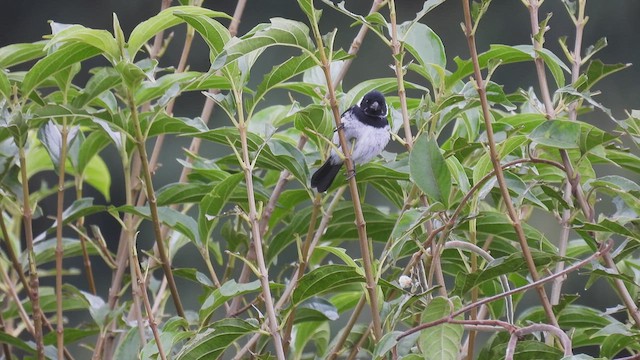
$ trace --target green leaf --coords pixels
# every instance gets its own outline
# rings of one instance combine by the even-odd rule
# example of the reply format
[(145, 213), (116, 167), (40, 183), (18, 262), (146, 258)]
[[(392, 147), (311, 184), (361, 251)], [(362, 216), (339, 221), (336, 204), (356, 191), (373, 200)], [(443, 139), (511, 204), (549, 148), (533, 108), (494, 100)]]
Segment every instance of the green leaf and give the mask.
[(563, 63), (561, 59), (557, 57), (554, 53), (547, 49), (544, 48), (536, 51), (537, 55), (543, 58), (545, 63), (551, 72), (558, 88), (564, 87), (566, 82), (563, 70), (570, 74), (569, 68)]
[(157, 116), (151, 113), (146, 113), (141, 115), (141, 119), (148, 124), (148, 120), (152, 122), (146, 131), (149, 138), (163, 134), (184, 134), (198, 132), (207, 131), (208, 127), (204, 123), (200, 117), (192, 118), (174, 117), (166, 115), (166, 113), (162, 113), (161, 115)]
[[(277, 85), (301, 73), (318, 65), (318, 61), (314, 55), (310, 53), (304, 53), (300, 55), (292, 57), (281, 64), (274, 66), (272, 70), (264, 76), (256, 91), (255, 101), (262, 99), (266, 93), (272, 89)], [(348, 56), (343, 51), (336, 54), (334, 54), (334, 60), (340, 60)]]
[[(200, 242), (197, 223), (193, 218), (180, 212), (168, 207), (158, 207), (158, 215), (160, 222), (168, 226), (172, 229), (182, 234), (189, 239), (199, 244)], [(136, 207), (128, 205), (115, 208), (114, 210), (137, 215), (151, 221), (151, 214), (148, 206), (138, 206)]]
[(541, 124), (536, 128), (532, 132), (528, 137), (534, 142), (543, 145), (563, 149), (575, 149), (579, 148), (579, 141), (581, 132), (579, 123), (574, 121), (564, 120), (550, 120)]
[(294, 291), (292, 297), (293, 304), (299, 304), (303, 301), (313, 296), (316, 296), (324, 292), (330, 291), (342, 285), (365, 282), (363, 276), (353, 267), (345, 265), (323, 265), (304, 275), (300, 280), (297, 287)]
[(337, 320), (339, 316), (337, 308), (330, 302), (322, 298), (314, 296), (304, 301), (296, 307), (295, 319), (294, 323), (298, 324), (303, 322), (332, 320)]
[(582, 91), (587, 90), (593, 87), (597, 83), (601, 80), (610, 75), (617, 72), (628, 68), (632, 64), (624, 64), (620, 63), (616, 64), (605, 64), (599, 60), (594, 60), (590, 62), (586, 71), (587, 80), (585, 84), (579, 88)]
[(103, 159), (99, 156), (94, 156), (84, 169), (82, 176), (84, 181), (100, 192), (104, 197), (106, 201), (110, 201), (111, 179), (111, 173)]
[(181, 85), (188, 84), (198, 77), (201, 73), (193, 71), (185, 72), (165, 75), (153, 81), (144, 81), (136, 91), (135, 96), (135, 104), (141, 104), (162, 97), (159, 101), (162, 104), (175, 97), (179, 94)]
[[(460, 324), (451, 324), (445, 323), (422, 330), (418, 341), (424, 352), (425, 359), (456, 359), (460, 348), (464, 327)], [(441, 297), (436, 297), (428, 304), (426, 309), (422, 315), (422, 322), (425, 323), (437, 320), (450, 315), (454, 311), (462, 307), (461, 300), (456, 297), (449, 299)], [(459, 315), (456, 319), (463, 319), (463, 315)]]
[[(405, 48), (415, 57), (422, 66), (429, 64), (434, 64), (444, 69), (446, 66), (446, 56), (444, 46), (439, 36), (430, 28), (427, 25), (420, 23), (411, 24), (409, 21), (399, 25), (399, 36), (403, 39)], [(413, 25), (408, 30), (406, 29), (409, 25)]]
[[(8, 345), (26, 352), (30, 354), (35, 354), (36, 352), (34, 348), (24, 341), (7, 333), (3, 331), (0, 334), (0, 343)], [(6, 358), (6, 353), (5, 356)]]
[(261, 284), (259, 280), (257, 280), (247, 283), (239, 284), (233, 279), (226, 282), (219, 288), (214, 290), (205, 298), (199, 311), (199, 320), (201, 324), (205, 324), (214, 311), (224, 304), (226, 302), (237, 296), (253, 293), (261, 291)]
[[(516, 150), (522, 147), (528, 141), (526, 137), (522, 135), (516, 135), (508, 138), (502, 142), (496, 145), (499, 159), (502, 159)], [(473, 168), (473, 183), (478, 184), (480, 180), (494, 169), (492, 161), (489, 153), (485, 153), (478, 159)]]
[(113, 64), (121, 58), (120, 50), (114, 37), (108, 31), (104, 30), (91, 29), (80, 25), (71, 25), (56, 33), (54, 35), (45, 47), (45, 50), (49, 50), (62, 43), (82, 43), (100, 49)]
[[(75, 221), (80, 218), (100, 212), (107, 210), (107, 207), (103, 205), (93, 205), (93, 198), (82, 198), (74, 201), (68, 208), (64, 210), (62, 217), (63, 219), (63, 225), (66, 225)], [(50, 232), (56, 228), (57, 224), (55, 221), (49, 229)]]
[[(49, 156), (53, 164), (56, 171), (59, 171), (60, 167), (60, 159), (62, 147), (62, 137), (61, 132), (57, 125), (53, 121), (49, 121), (43, 126), (39, 128), (38, 134), (38, 138), (46, 149)], [(68, 144), (64, 146), (68, 146)]]
[(46, 55), (46, 51), (44, 51), (44, 47), (48, 41), (38, 41), (40, 42), (28, 43), (21, 43), (8, 45), (0, 48), (0, 68), (6, 69), (12, 66), (26, 62)]
[(178, 182), (174, 183), (168, 184), (159, 189), (156, 193), (157, 202), (159, 206), (165, 206), (175, 204), (179, 204), (200, 202), (205, 195), (211, 191), (211, 184), (204, 184), (189, 182), (186, 183)]
[(0, 99), (4, 98), (4, 99), (8, 100), (11, 98), (12, 94), (11, 85), (7, 76), (7, 75), (4, 70), (0, 69)]
[(74, 98), (72, 105), (77, 108), (81, 108), (85, 105), (89, 103), (94, 99), (98, 97), (106, 91), (116, 86), (121, 82), (121, 78), (114, 68), (106, 67), (98, 70), (89, 80), (78, 96)]
[[(183, 22), (187, 15), (196, 16), (209, 17), (213, 18), (220, 17), (230, 19), (231, 17), (224, 13), (210, 10), (205, 8), (193, 6), (174, 6), (166, 9), (154, 16), (136, 26), (131, 33), (128, 43), (128, 49), (130, 58), (134, 58), (136, 54), (145, 43), (147, 41), (157, 33), (171, 27), (179, 24)], [(180, 18), (174, 15), (177, 12), (184, 18)]]
[(256, 50), (263, 49), (276, 45), (291, 46), (305, 51), (314, 52), (314, 45), (309, 36), (309, 28), (304, 24), (297, 21), (281, 18), (271, 18), (271, 24), (261, 24), (252, 30), (248, 36), (240, 40), (232, 40), (228, 42), (224, 49), (216, 58), (212, 64), (212, 68), (216, 70), (244, 55), (248, 54)]
[(240, 172), (228, 177), (214, 186), (208, 194), (201, 199), (198, 220), (198, 226), (200, 238), (205, 241), (209, 238), (212, 229), (216, 222), (214, 221), (219, 215), (226, 205), (229, 199), (240, 183), (240, 182), (244, 180), (244, 173)]
[(331, 330), (328, 321), (317, 321), (315, 322), (306, 322), (294, 325), (294, 329), (292, 335), (293, 338), (291, 342), (291, 358), (299, 359), (303, 359), (303, 356), (306, 345), (312, 340), (315, 347), (315, 354), (324, 354), (329, 344)]
[[(462, 296), (467, 294), (472, 288), (487, 281), (495, 279), (502, 275), (524, 271), (528, 269), (526, 262), (521, 253), (515, 253), (505, 257), (497, 258), (487, 264), (485, 268), (477, 272), (469, 274), (460, 274), (461, 276), (456, 277), (456, 293)], [(531, 249), (532, 258), (536, 267), (548, 266), (554, 262), (559, 260), (559, 257), (552, 254)]]
[(97, 155), (101, 151), (110, 143), (110, 139), (107, 135), (100, 131), (93, 131), (81, 142), (75, 167), (76, 171), (80, 174), (83, 174), (86, 168)]
[(210, 58), (212, 62), (218, 54), (222, 51), (226, 43), (230, 40), (231, 36), (227, 28), (225, 27), (217, 21), (207, 16), (191, 14), (180, 11), (175, 11), (174, 15), (182, 19), (194, 28), (202, 37), (210, 48)]
[(242, 336), (258, 331), (259, 328), (255, 322), (250, 322), (240, 319), (228, 318), (213, 323), (207, 328), (200, 332), (185, 344), (181, 350), (176, 356), (176, 360), (193, 360), (218, 359), (233, 342)]
[(411, 179), (425, 194), (433, 200), (448, 206), (452, 180), (450, 171), (436, 141), (432, 139), (425, 133), (417, 139), (411, 152), (409, 160)]
[(37, 62), (26, 74), (22, 86), (22, 92), (24, 96), (28, 95), (39, 85), (50, 76), (72, 65), (100, 54), (100, 49), (84, 43), (74, 43), (65, 45)]

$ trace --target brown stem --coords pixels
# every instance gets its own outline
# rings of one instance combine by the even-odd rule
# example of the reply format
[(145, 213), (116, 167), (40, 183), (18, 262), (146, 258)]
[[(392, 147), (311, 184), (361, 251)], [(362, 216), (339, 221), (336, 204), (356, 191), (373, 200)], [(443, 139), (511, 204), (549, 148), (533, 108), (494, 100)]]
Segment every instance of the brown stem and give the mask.
[(38, 360), (44, 360), (44, 354), (43, 331), (42, 329), (43, 318), (40, 306), (39, 295), (39, 281), (36, 262), (35, 258), (32, 222), (33, 213), (30, 204), (30, 193), (29, 189), (25, 151), (23, 146), (19, 146), (19, 154), (20, 168), (23, 194), (23, 215), (24, 229), (26, 241), (30, 283), (29, 286), (29, 295), (32, 305), (32, 311), (34, 331), (34, 339), (36, 343), (36, 355)]
[[(367, 238), (366, 224), (362, 210), (359, 193), (355, 175), (348, 178), (350, 193), (353, 202), (355, 217), (355, 224), (358, 232), (360, 249), (363, 261), (366, 283), (366, 287), (369, 297), (372, 312), (373, 330), (374, 335), (377, 340), (381, 339), (382, 335), (382, 330), (378, 304), (375, 275), (374, 275), (371, 257), (371, 250), (368, 237)], [(311, 23), (318, 48), (321, 49), (319, 53), (323, 71), (327, 85), (329, 102), (333, 113), (340, 145), (340, 149), (349, 149), (347, 140), (344, 133), (344, 129), (341, 127), (342, 121), (336, 98), (333, 82), (330, 69), (331, 65), (325, 54), (323, 42), (318, 27), (318, 23)], [(345, 166), (348, 174), (355, 174), (355, 169), (349, 151), (343, 151)]]
[(144, 305), (147, 315), (148, 322), (154, 337), (160, 358), (161, 360), (166, 360), (166, 358), (157, 326), (150, 304), (146, 288), (146, 282), (140, 268), (140, 264), (137, 255), (137, 251), (135, 247), (135, 241), (131, 241), (130, 257), (131, 255), (130, 263), (132, 274), (132, 283), (137, 285), (139, 290), (140, 296)]
[(63, 269), (63, 257), (64, 253), (63, 244), (63, 223), (65, 180), (65, 165), (67, 154), (67, 144), (68, 130), (65, 117), (61, 131), (61, 146), (58, 173), (57, 206), (56, 231), (56, 246), (55, 250), (56, 266), (56, 315), (57, 319), (56, 333), (58, 358), (61, 359), (64, 357), (64, 333), (63, 302), (62, 291), (63, 281), (62, 277)]
[(269, 276), (264, 257), (262, 245), (262, 237), (260, 231), (258, 215), (255, 199), (253, 180), (253, 165), (249, 156), (249, 151), (247, 137), (247, 128), (244, 117), (242, 98), (242, 92), (234, 89), (236, 104), (238, 115), (238, 129), (240, 136), (242, 151), (242, 159), (241, 165), (243, 169), (247, 191), (247, 197), (249, 209), (249, 218), (251, 229), (253, 246), (255, 251), (261, 285), (269, 324), (269, 332), (273, 339), (277, 357), (280, 360), (284, 360), (285, 356), (281, 336), (275, 311), (269, 283)]
[(389, 0), (391, 31), (392, 36), (391, 45), (392, 52), (395, 63), (395, 68), (398, 90), (398, 95), (400, 99), (402, 117), (403, 119), (403, 125), (405, 136), (406, 149), (411, 150), (413, 146), (413, 136), (411, 131), (410, 122), (408, 111), (405, 85), (404, 87), (402, 56), (400, 43), (398, 39), (398, 35), (395, 4), (394, 0)]
[[(85, 276), (86, 276), (90, 292), (95, 296), (97, 293), (91, 261), (87, 248), (87, 243), (91, 239), (86, 235), (86, 231), (84, 228), (85, 217), (80, 217), (76, 222), (75, 228), (72, 224), (71, 227), (78, 233), (81, 247), (83, 263), (85, 270)], [(76, 192), (76, 199), (81, 199), (83, 195), (83, 178), (81, 174), (77, 174), (74, 179)]]
[[(5, 342), (3, 342), (2, 347), (3, 354), (5, 359), (8, 360), (12, 360), (13, 358), (11, 352), (11, 348), (9, 344)], [(7, 331), (5, 327), (4, 319), (1, 313), (0, 314), (0, 333), (7, 333)]]
[[(485, 124), (488, 145), (491, 159), (503, 200), (517, 236), (528, 268), (531, 276), (534, 282), (540, 278), (531, 254), (518, 212), (513, 205), (512, 201), (501, 166), (499, 155), (496, 149), (491, 119), (484, 81), (481, 73), (473, 30), (470, 8), (468, 0), (462, 0), (464, 13), (465, 33), (473, 64), (474, 70), (474, 77), (476, 82)], [(557, 320), (547, 296), (544, 287), (540, 286), (536, 288), (547, 318), (552, 325), (558, 326)]]
[(540, 279), (536, 281), (515, 289), (510, 290), (478, 301), (470, 304), (454, 312), (448, 316), (428, 323), (421, 324), (402, 333), (397, 339), (399, 340), (418, 331), (445, 323), (454, 318), (477, 307), (532, 288), (536, 288), (560, 276), (564, 276), (573, 271), (577, 270), (597, 258), (602, 256), (609, 251), (614, 243), (609, 242), (605, 245), (601, 246), (601, 248), (588, 257), (565, 269), (560, 273), (556, 273)]
[[(301, 252), (300, 264), (296, 272), (296, 282), (299, 282), (306, 270), (310, 254), (311, 245), (313, 241), (313, 236), (318, 216), (321, 211), (322, 205), (322, 198), (320, 194), (316, 194), (313, 205), (313, 209), (308, 229)], [(295, 317), (295, 312), (296, 308), (292, 307), (285, 326), (285, 330), (283, 338), (284, 340), (284, 350), (285, 354), (288, 353), (288, 349), (290, 345), (292, 328)]]
[(357, 321), (359, 316), (363, 309), (366, 303), (366, 298), (363, 294), (355, 307), (353, 312), (347, 324), (343, 330), (342, 330), (340, 338), (339, 338), (327, 359), (328, 360), (335, 360), (339, 354), (347, 339), (352, 329), (355, 325)]
[[(585, 195), (577, 175), (575, 174), (573, 166), (566, 150), (561, 149), (560, 153), (565, 169), (567, 176), (567, 181), (571, 186), (572, 191), (581, 210), (588, 221), (593, 222), (595, 219), (595, 212)], [(574, 47), (572, 66), (572, 80), (576, 81), (578, 76), (581, 62), (580, 52), (583, 30), (586, 20), (584, 13), (580, 14), (580, 11), (584, 12), (584, 7), (586, 7), (586, 0), (579, 0), (579, 19), (576, 25), (576, 40)], [(546, 76), (544, 64), (544, 60), (539, 56), (535, 58), (537, 75), (539, 79), (546, 112), (548, 118), (554, 118), (555, 114), (548, 87), (541, 85), (546, 84)], [(632, 297), (622, 281), (615, 279), (614, 285), (629, 313), (635, 323), (636, 327), (640, 327), (640, 312)], [(528, 8), (530, 13), (531, 25), (533, 34), (537, 34), (540, 30), (538, 22), (538, 12), (540, 4), (540, 0), (529, 0), (529, 4)], [(603, 258), (606, 265), (615, 273), (619, 272), (613, 259), (609, 253), (604, 253)], [(542, 45), (539, 41), (534, 41), (534, 47), (537, 51), (542, 49)], [(572, 111), (576, 113), (572, 118), (577, 118), (577, 110), (575, 107)]]
[(505, 359), (513, 359), (513, 355), (515, 354), (515, 349), (518, 338), (532, 333), (541, 332), (547, 332), (557, 337), (560, 341), (564, 349), (564, 356), (567, 357), (573, 355), (571, 344), (571, 340), (562, 330), (557, 327), (546, 324), (532, 324), (532, 325), (515, 330), (512, 334), (506, 350)]
[(142, 132), (137, 110), (133, 94), (129, 90), (129, 106), (136, 139), (136, 144), (142, 167), (142, 174), (152, 220), (154, 234), (156, 239), (155, 244), (157, 248), (164, 274), (167, 278), (170, 291), (177, 313), (181, 317), (185, 317), (184, 311), (171, 269), (171, 263), (165, 247), (164, 241), (160, 227), (160, 221), (158, 211), (157, 203), (153, 186), (152, 177), (146, 151), (145, 142), (145, 138)]

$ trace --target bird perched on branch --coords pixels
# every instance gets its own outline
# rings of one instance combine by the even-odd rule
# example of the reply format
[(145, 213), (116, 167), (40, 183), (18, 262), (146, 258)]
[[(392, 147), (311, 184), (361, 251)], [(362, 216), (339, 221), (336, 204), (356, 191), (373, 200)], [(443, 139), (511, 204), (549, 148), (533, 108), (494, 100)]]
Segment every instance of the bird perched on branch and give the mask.
[[(367, 163), (383, 151), (390, 139), (390, 128), (387, 119), (387, 108), (384, 96), (379, 91), (373, 90), (365, 95), (359, 105), (354, 105), (342, 114), (340, 127), (344, 130), (345, 136), (350, 148), (352, 140), (356, 140), (353, 149), (349, 149), (354, 165)], [(343, 157), (337, 153), (335, 149), (332, 149), (330, 155), (325, 162), (311, 177), (311, 186), (316, 188), (318, 192), (324, 192), (329, 188), (344, 162)], [(338, 130), (337, 128), (332, 141), (342, 151), (339, 143)]]

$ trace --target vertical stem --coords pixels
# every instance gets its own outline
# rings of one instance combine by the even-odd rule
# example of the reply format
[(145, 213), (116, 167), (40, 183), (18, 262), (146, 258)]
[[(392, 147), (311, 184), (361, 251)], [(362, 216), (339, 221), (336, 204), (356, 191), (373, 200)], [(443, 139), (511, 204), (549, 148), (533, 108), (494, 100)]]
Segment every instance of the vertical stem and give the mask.
[(147, 195), (153, 226), (154, 234), (156, 239), (155, 244), (156, 244), (164, 273), (167, 279), (172, 298), (178, 315), (184, 318), (185, 314), (171, 269), (171, 264), (165, 246), (160, 227), (160, 222), (155, 192), (153, 187), (152, 178), (146, 152), (145, 139), (141, 129), (137, 108), (131, 91), (128, 91), (128, 99), (131, 116), (136, 138), (136, 144), (142, 168), (142, 174)]
[[(382, 328), (378, 304), (375, 275), (373, 271), (371, 256), (371, 250), (366, 230), (366, 224), (362, 210), (357, 184), (355, 175), (348, 178), (350, 193), (353, 202), (355, 215), (355, 223), (359, 237), (359, 244), (363, 262), (366, 281), (366, 287), (369, 297), (372, 315), (373, 327), (373, 333), (376, 340), (380, 340), (382, 336)], [(318, 24), (312, 21), (312, 27), (316, 42), (319, 50), (321, 65), (327, 85), (329, 102), (332, 109), (339, 139), (340, 149), (349, 149), (344, 131), (341, 127), (341, 117), (336, 98), (331, 75), (331, 65), (326, 56), (324, 47), (321, 35), (319, 31)], [(355, 169), (349, 151), (343, 151), (344, 163), (349, 174), (355, 174)]]
[(23, 218), (26, 241), (30, 283), (29, 288), (29, 295), (32, 305), (32, 311), (34, 330), (34, 339), (36, 343), (36, 355), (38, 360), (44, 360), (44, 349), (42, 325), (43, 325), (43, 317), (41, 311), (39, 297), (39, 281), (36, 262), (35, 258), (33, 238), (32, 221), (33, 214), (30, 205), (30, 193), (29, 189), (27, 171), (25, 151), (23, 144), (19, 148), (19, 155), (20, 167), (23, 195)]
[[(493, 131), (485, 87), (480, 68), (473, 30), (470, 7), (468, 0), (462, 0), (464, 15), (465, 34), (473, 63), (474, 75), (481, 104), (485, 125), (490, 156), (503, 200), (517, 236), (528, 268), (533, 281), (537, 282), (540, 278), (531, 254), (521, 222), (520, 217), (512, 202), (500, 162), (500, 158), (496, 149)], [(546, 315), (550, 323), (557, 327), (558, 325), (557, 321), (543, 285), (538, 285), (536, 289)]]
[[(574, 49), (572, 55), (571, 63), (572, 63), (571, 74), (572, 84), (578, 80), (580, 74), (581, 58), (581, 48), (583, 37), (584, 27), (586, 23), (585, 14), (586, 0), (578, 0), (578, 17), (575, 23), (576, 30), (575, 35)], [(562, 229), (558, 249), (558, 255), (562, 257), (566, 256), (566, 251), (571, 227), (569, 223), (571, 216), (571, 209), (564, 209), (562, 213), (561, 222)], [(559, 303), (563, 283), (566, 277), (559, 277), (554, 281), (551, 291), (551, 303), (555, 305)], [(571, 192), (572, 186), (568, 178), (564, 187), (563, 199), (569, 204), (571, 204)], [(576, 101), (569, 105), (569, 120), (577, 120), (577, 112), (578, 102)], [(559, 272), (563, 270), (565, 265), (564, 261), (559, 261), (556, 265), (555, 272)]]
[(401, 109), (403, 120), (403, 126), (405, 135), (406, 149), (411, 150), (413, 146), (413, 137), (410, 126), (410, 122), (406, 98), (406, 90), (404, 85), (402, 59), (403, 57), (400, 50), (400, 44), (398, 37), (395, 1), (393, 0), (389, 0), (390, 17), (392, 38), (391, 43), (391, 47), (395, 64), (395, 70), (397, 81), (398, 91), (398, 95), (400, 99)]
[[(3, 341), (2, 345), (3, 357), (7, 360), (12, 360), (11, 348), (9, 344)], [(4, 319), (1, 313), (0, 314), (0, 333), (6, 333), (5, 322), (4, 324)]]
[(62, 287), (63, 285), (62, 277), (63, 267), (63, 245), (62, 241), (63, 229), (64, 194), (65, 170), (65, 165), (67, 154), (67, 144), (68, 130), (66, 118), (63, 118), (63, 123), (61, 131), (61, 142), (60, 159), (58, 171), (57, 205), (56, 234), (56, 246), (55, 250), (56, 264), (56, 312), (57, 322), (56, 331), (58, 358), (62, 359), (64, 355), (64, 332), (63, 309)]
[(269, 285), (268, 271), (265, 263), (262, 245), (262, 239), (255, 199), (253, 180), (253, 166), (249, 154), (247, 135), (247, 125), (245, 123), (241, 90), (234, 89), (234, 92), (238, 117), (238, 128), (240, 135), (242, 151), (242, 167), (244, 172), (247, 191), (247, 197), (249, 209), (249, 219), (251, 227), (253, 246), (255, 251), (259, 274), (268, 320), (269, 332), (273, 339), (277, 357), (280, 360), (285, 360), (285, 355), (273, 301)]
[[(304, 243), (301, 250), (301, 254), (300, 263), (296, 273), (296, 282), (299, 282), (306, 270), (310, 254), (309, 254), (312, 242), (318, 216), (322, 207), (321, 194), (316, 194), (313, 204), (313, 208), (307, 234), (306, 235)], [(286, 323), (283, 339), (284, 339), (284, 352), (287, 353), (290, 345), (292, 329), (295, 316), (295, 307), (292, 307)]]
[(134, 239), (130, 243), (130, 266), (132, 270), (132, 287), (137, 286), (147, 314), (147, 318), (155, 340), (159, 355), (161, 360), (166, 360), (166, 355), (165, 355), (161, 340), (150, 304), (146, 290), (146, 283), (140, 269), (140, 264), (138, 259), (135, 245), (136, 243)]

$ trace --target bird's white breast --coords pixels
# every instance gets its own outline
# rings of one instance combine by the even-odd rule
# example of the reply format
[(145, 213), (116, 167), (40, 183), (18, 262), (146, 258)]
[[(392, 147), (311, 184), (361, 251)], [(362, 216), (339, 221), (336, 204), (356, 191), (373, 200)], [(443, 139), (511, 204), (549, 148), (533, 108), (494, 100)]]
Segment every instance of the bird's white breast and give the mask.
[[(390, 139), (390, 128), (387, 124), (385, 127), (378, 128), (366, 124), (357, 120), (350, 112), (346, 112), (342, 119), (346, 139), (350, 147), (354, 138), (355, 140), (355, 147), (351, 155), (352, 160), (357, 164), (362, 164), (371, 160), (384, 150)], [(333, 142), (339, 146), (339, 140), (337, 132), (334, 135)]]

